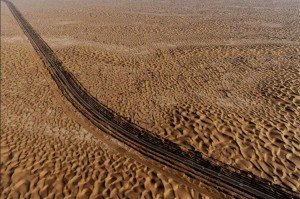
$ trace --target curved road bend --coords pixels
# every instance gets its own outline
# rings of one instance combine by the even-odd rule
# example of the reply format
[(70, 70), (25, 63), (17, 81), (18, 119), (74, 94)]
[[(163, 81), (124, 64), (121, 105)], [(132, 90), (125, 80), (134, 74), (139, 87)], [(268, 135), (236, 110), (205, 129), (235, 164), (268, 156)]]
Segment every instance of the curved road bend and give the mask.
[(234, 172), (227, 169), (225, 165), (221, 166), (216, 165), (207, 160), (202, 157), (201, 153), (194, 151), (184, 151), (176, 144), (166, 139), (156, 136), (145, 130), (131, 123), (100, 103), (97, 99), (90, 95), (77, 80), (74, 76), (63, 67), (61, 62), (55, 55), (53, 51), (26, 20), (11, 1), (3, 0), (5, 2), (36, 51), (39, 54), (51, 76), (54, 80), (65, 97), (88, 119), (96, 126), (115, 138), (129, 146), (145, 156), (185, 174), (191, 178), (196, 179), (214, 187), (219, 190), (232, 195), (240, 197), (271, 198), (300, 198), (299, 194), (284, 188), (277, 185), (273, 185), (266, 180), (255, 177), (244, 171)]

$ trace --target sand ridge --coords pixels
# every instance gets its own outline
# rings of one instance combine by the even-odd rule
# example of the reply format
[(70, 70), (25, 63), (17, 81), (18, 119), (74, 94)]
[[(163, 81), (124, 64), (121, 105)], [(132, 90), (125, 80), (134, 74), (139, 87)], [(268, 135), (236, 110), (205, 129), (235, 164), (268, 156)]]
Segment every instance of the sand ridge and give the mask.
[[(299, 119), (298, 103), (299, 93), (299, 44), (297, 18), (292, 10), (288, 11), (283, 8), (277, 11), (282, 14), (280, 18), (271, 17), (278, 14), (271, 11), (249, 10), (245, 17), (238, 9), (233, 16), (225, 10), (208, 10), (201, 16), (161, 16), (130, 12), (126, 21), (111, 8), (96, 13), (92, 10), (81, 12), (83, 16), (90, 12), (86, 17), (87, 22), (63, 27), (66, 33), (59, 33), (59, 28), (50, 35), (69, 35), (76, 40), (94, 41), (94, 45), (83, 45), (75, 42), (63, 48), (52, 45), (63, 62), (87, 89), (103, 103), (132, 121), (150, 130), (154, 133), (167, 138), (187, 149), (191, 148), (199, 151), (208, 157), (267, 179), (274, 183), (289, 187), (295, 191), (299, 190), (299, 171), (298, 167), (299, 151), (298, 145)], [(41, 32), (46, 34), (47, 27), (43, 27), (35, 20), (33, 15), (27, 15)], [(89, 33), (80, 35), (73, 31), (74, 28), (85, 29)], [(221, 148), (227, 149), (219, 154)], [(189, 22), (189, 28), (183, 22)], [(196, 45), (202, 42), (206, 45)], [(203, 16), (209, 16), (209, 20)], [(216, 32), (216, 26), (220, 31)]]
[[(240, 169), (249, 170), (255, 174), (279, 184), (284, 184), (296, 190), (299, 185), (297, 180), (299, 176), (298, 164), (299, 126), (299, 89), (298, 68), (295, 64), (299, 58), (299, 47), (275, 45), (268, 46), (235, 47), (221, 46), (216, 49), (211, 47), (197, 47), (163, 51), (149, 60), (129, 58), (118, 54), (96, 53), (92, 50), (94, 56), (98, 56), (93, 63), (87, 51), (86, 57), (81, 49), (75, 48), (71, 51), (73, 56), (80, 52), (83, 62), (74, 63), (67, 57), (62, 57), (64, 64), (72, 63), (71, 70), (88, 89), (101, 101), (114, 109), (118, 109), (124, 116), (162, 136), (167, 138), (184, 147), (198, 150), (207, 156), (226, 163)], [(88, 83), (86, 75), (93, 78), (102, 77), (99, 83)], [(90, 63), (87, 71), (78, 73), (84, 61)], [(174, 65), (168, 65), (172, 56), (179, 69), (174, 71)], [(210, 60), (210, 56), (215, 54), (220, 60)], [(188, 64), (189, 68), (182, 71), (180, 67)], [(103, 59), (103, 65), (99, 67), (99, 60)], [(222, 153), (218, 153), (223, 147), (227, 148)], [(150, 103), (145, 104), (145, 99), (149, 99)], [(221, 55), (223, 51), (227, 51), (227, 55)], [(277, 54), (282, 54), (279, 58), (275, 58)], [(129, 67), (133, 65), (138, 67), (134, 69)], [(100, 88), (106, 92), (97, 92)], [(135, 101), (127, 101), (133, 97)], [(286, 162), (286, 158), (294, 160)], [(128, 112), (129, 108), (136, 111)], [(110, 82), (109, 87), (104, 82)], [(97, 69), (94, 73), (89, 71)], [(161, 110), (154, 113), (155, 109)], [(144, 68), (152, 68), (145, 71)], [(110, 99), (104, 96), (110, 95)], [(164, 114), (163, 110), (170, 114)], [(184, 60), (186, 55), (190, 56)], [(238, 71), (235, 65), (239, 66)], [(164, 67), (159, 67), (162, 63)], [(128, 68), (123, 66), (128, 64)], [(62, 51), (64, 55), (68, 54)], [(280, 65), (274, 63), (283, 63)], [(205, 66), (209, 64), (210, 68)], [(156, 121), (165, 121), (160, 123)], [(192, 64), (189, 60), (193, 60)]]
[[(36, 198), (53, 197), (57, 198), (70, 197), (85, 198), (89, 197), (98, 198), (148, 198), (157, 197), (172, 198), (203, 197), (200, 193), (177, 183), (172, 179), (129, 158), (123, 156), (111, 150), (108, 145), (95, 138), (81, 126), (70, 119), (58, 105), (52, 92), (40, 69), (43, 65), (27, 40), (25, 43), (14, 44), (3, 42), (1, 48), (1, 76), (2, 80), (1, 125), (1, 198)], [(1, 36), (12, 36), (19, 37), (23, 34), (17, 25), (5, 6), (1, 6), (1, 24), (10, 24), (2, 29)]]
[[(298, 5), (296, 1), (280, 2), (228, 2), (218, 1), (213, 5), (189, 0), (191, 7), (186, 8), (176, 1), (176, 6), (168, 8), (168, 0), (163, 7), (160, 2), (152, 2), (144, 6), (134, 1), (128, 6), (114, 1), (110, 5), (100, 2), (80, 9), (80, 2), (74, 3), (75, 7), (67, 8), (67, 4), (58, 11), (51, 8), (42, 11), (34, 10), (29, 6), (16, 1), (17, 6), (25, 10), (25, 16), (42, 35), (64, 63), (89, 92), (103, 103), (135, 123), (175, 142), (186, 149), (191, 148), (201, 152), (208, 157), (227, 164), (233, 167), (251, 172), (272, 182), (292, 189), (299, 192), (299, 80), (299, 24)], [(57, 8), (61, 4), (52, 0), (52, 6)], [(73, 22), (59, 24), (62, 19)]]

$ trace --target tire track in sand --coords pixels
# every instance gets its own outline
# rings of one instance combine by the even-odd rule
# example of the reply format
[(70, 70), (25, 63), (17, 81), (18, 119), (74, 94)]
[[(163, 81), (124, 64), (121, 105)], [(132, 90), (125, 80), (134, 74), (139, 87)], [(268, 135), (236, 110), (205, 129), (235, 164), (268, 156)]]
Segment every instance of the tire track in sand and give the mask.
[(13, 4), (9, 1), (4, 0), (17, 21), (28, 38), (36, 51), (40, 56), (50, 74), (65, 97), (88, 119), (97, 127), (103, 130), (110, 135), (134, 149), (146, 157), (150, 158), (171, 168), (183, 173), (192, 178), (206, 183), (224, 192), (237, 196), (244, 197), (271, 198), (296, 198), (298, 195), (290, 190), (285, 189), (277, 185), (272, 185), (265, 180), (255, 177), (249, 176), (249, 173), (241, 171), (237, 172), (233, 172), (224, 165), (215, 165), (208, 160), (204, 159), (200, 153), (195, 151), (184, 151), (179, 146), (168, 140), (153, 135), (145, 130), (126, 120), (103, 105), (87, 92), (71, 73), (68, 72), (62, 65), (61, 61), (57, 58), (52, 50), (25, 19)]

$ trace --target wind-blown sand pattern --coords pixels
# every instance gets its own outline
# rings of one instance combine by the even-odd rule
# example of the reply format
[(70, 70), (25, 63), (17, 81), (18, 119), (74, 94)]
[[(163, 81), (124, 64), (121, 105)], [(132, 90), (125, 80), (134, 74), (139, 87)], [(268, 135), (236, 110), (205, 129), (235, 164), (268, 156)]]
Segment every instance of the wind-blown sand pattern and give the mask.
[[(123, 57), (116, 55), (98, 55), (94, 52), (95, 59), (84, 59), (85, 55), (82, 53), (83, 61), (75, 63), (65, 56), (64, 63), (72, 63), (71, 69), (99, 100), (110, 105), (115, 110), (120, 110), (126, 116), (142, 126), (147, 127), (156, 133), (169, 139), (187, 149), (192, 148), (197, 150), (208, 156), (243, 170), (249, 170), (255, 174), (279, 184), (291, 187), (295, 190), (299, 189), (299, 107), (299, 62), (299, 46), (274, 45), (272, 46), (257, 46), (235, 47), (221, 46), (216, 48), (206, 47), (183, 48), (160, 53), (145, 61), (141, 59), (137, 60), (123, 58), (124, 62), (119, 61)], [(114, 66), (97, 67), (97, 61), (108, 64), (114, 62)], [(77, 73), (85, 62), (89, 63), (86, 72)], [(166, 57), (172, 57), (174, 65), (166, 63)], [(121, 65), (136, 65), (135, 69), (123, 67)], [(101, 76), (99, 83), (95, 83), (96, 76)], [(76, 48), (71, 51), (73, 55), (80, 50)], [(219, 58), (211, 61), (210, 56)], [(105, 85), (104, 82), (110, 82), (110, 86)], [(66, 55), (66, 51), (60, 53)], [(182, 69), (186, 65), (190, 66)]]
[[(139, 11), (124, 5), (114, 4), (81, 10), (76, 9), (72, 10), (63, 9), (57, 16), (57, 23), (52, 24), (55, 29), (47, 27), (37, 21), (36, 17), (47, 16), (44, 12), (40, 14), (27, 14), (28, 18), (47, 39), (50, 46), (57, 50), (57, 54), (63, 62), (86, 88), (104, 104), (136, 123), (179, 144), (184, 148), (190, 148), (200, 151), (206, 156), (225, 163), (239, 169), (246, 170), (280, 185), (290, 187), (295, 191), (299, 191), (299, 105), (299, 77), (300, 49), (298, 3), (292, 2), (285, 4), (265, 4), (258, 8), (257, 5), (264, 3), (258, 1), (243, 7), (205, 5), (203, 9), (188, 7), (189, 14), (178, 6), (167, 8), (162, 12), (158, 11), (160, 3), (139, 7)], [(73, 22), (67, 25), (59, 25), (61, 17)], [(72, 15), (75, 11), (80, 13), (82, 20)], [(55, 44), (59, 39), (62, 45)], [(53, 12), (49, 8), (48, 15)]]
[[(154, 133), (169, 139), (186, 149), (191, 148), (201, 152), (207, 157), (227, 164), (237, 169), (245, 170), (279, 185), (291, 188), (299, 193), (300, 161), (299, 135), (300, 131), (300, 77), (300, 22), (298, 1), (271, 2), (255, 1), (241, 3), (236, 1), (226, 2), (219, 1), (206, 3), (199, 1), (155, 1), (139, 3), (138, 1), (111, 1), (95, 2), (90, 0), (85, 8), (79, 0), (70, 5), (52, 1), (44, 7), (33, 0), (25, 5), (16, 0), (16, 5), (23, 11), (24, 15), (55, 51), (62, 61), (90, 93), (101, 102), (130, 120)], [(20, 43), (22, 36), (12, 36), (4, 38), (9, 44)], [(170, 2), (175, 2), (173, 7)]]
[(205, 196), (194, 190), (178, 183), (161, 173), (113, 151), (108, 145), (95, 138), (80, 125), (75, 122), (65, 113), (41, 71), (43, 65), (30, 44), (25, 38), (23, 42), (13, 43), (2, 38), (22, 38), (23, 34), (6, 7), (1, 5), (1, 75), (2, 80), (1, 85), (1, 169), (0, 198), (57, 198), (70, 197), (85, 198), (89, 197), (96, 198), (188, 198), (201, 198)]

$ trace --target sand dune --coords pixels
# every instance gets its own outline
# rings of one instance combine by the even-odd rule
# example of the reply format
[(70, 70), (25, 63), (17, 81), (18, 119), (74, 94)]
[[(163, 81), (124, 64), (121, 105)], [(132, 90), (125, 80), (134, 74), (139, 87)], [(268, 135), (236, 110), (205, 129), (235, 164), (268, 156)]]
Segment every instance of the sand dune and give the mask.
[(76, 21), (80, 19), (71, 13), (80, 13), (81, 22), (57, 26), (54, 30), (36, 20), (43, 16), (50, 15), (54, 12), (50, 9), (45, 13), (36, 13), (28, 12), (26, 16), (43, 35), (60, 38), (66, 35), (74, 42), (62, 48), (48, 40), (62, 61), (87, 89), (103, 103), (132, 121), (148, 129), (177, 143), (186, 149), (191, 148), (199, 151), (208, 157), (227, 164), (235, 168), (245, 170), (278, 184), (289, 187), (295, 191), (299, 191), (299, 119), (299, 29), (300, 19), (292, 3), (283, 5), (257, 2), (232, 8), (231, 4), (201, 7), (197, 4), (187, 10), (198, 15), (181, 15), (189, 12), (180, 6), (171, 8), (164, 7), (164, 11), (159, 10), (159, 3), (137, 7), (106, 5), (80, 10), (76, 9), (62, 9), (56, 17)]
[[(61, 198), (65, 197), (72, 198), (162, 198), (202, 198), (204, 195), (175, 181), (159, 172), (137, 162), (131, 158), (125, 157), (111, 149), (108, 144), (96, 139), (80, 125), (75, 122), (65, 113), (41, 71), (43, 65), (34, 51), (29, 42), (25, 40), (25, 42), (13, 44), (5, 41), (1, 41), (1, 100), (1, 183), (0, 188), (1, 198)], [(3, 3), (1, 9), (1, 39), (7, 37), (16, 38), (23, 37), (23, 34)]]
[[(118, 111), (126, 117), (157, 134), (167, 138), (187, 149), (192, 148), (218, 161), (224, 162), (239, 169), (246, 170), (276, 183), (290, 187), (295, 190), (299, 190), (299, 170), (297, 166), (299, 162), (299, 105), (299, 46), (284, 45), (238, 46), (203, 47), (181, 48), (175, 50), (163, 51), (154, 56), (143, 58), (132, 58), (116, 54), (98, 51), (86, 48), (75, 48), (58, 51), (63, 61), (93, 95), (105, 104)], [(81, 57), (82, 61), (72, 61), (73, 55)], [(88, 63), (85, 72), (81, 68), (83, 63)], [(218, 59), (211, 59), (211, 57), (218, 57)], [(98, 78), (97, 82), (93, 81)]]
[[(299, 132), (300, 72), (300, 20), (296, 1), (279, 2), (253, 1), (249, 2), (231, 1), (232, 2), (216, 1), (215, 3), (189, 0), (190, 6), (184, 6), (186, 2), (175, 1), (175, 6), (170, 6), (170, 2), (153, 1), (142, 4), (133, 0), (129, 5), (122, 1), (98, 2), (90, 1), (90, 5), (83, 7), (82, 1), (76, 1), (68, 7), (67, 3), (62, 6), (59, 1), (51, 1), (51, 5), (41, 10), (42, 5), (32, 0), (25, 5), (16, 0), (16, 5), (25, 13), (24, 15), (55, 51), (64, 64), (78, 79), (89, 92), (101, 102), (135, 123), (178, 144), (185, 149), (193, 149), (218, 162), (223, 162), (234, 168), (249, 171), (258, 176), (299, 192), (300, 164)], [(16, 46), (16, 40), (22, 36), (11, 34), (11, 29), (7, 28), (7, 34), (3, 41), (8, 45)], [(184, 188), (189, 193), (198, 194)], [(170, 189), (176, 194), (176, 188)], [(56, 121), (61, 125), (61, 119)], [(4, 80), (9, 76), (3, 75)]]

